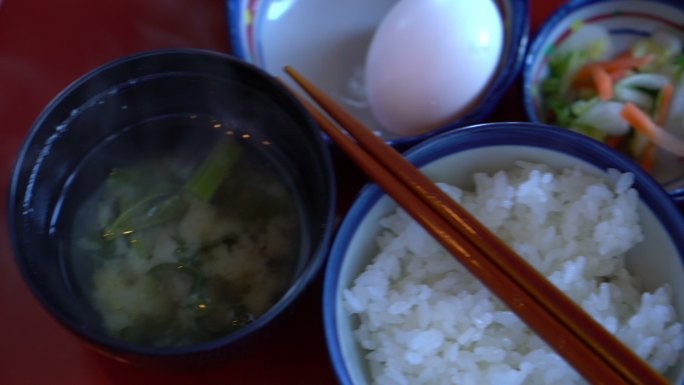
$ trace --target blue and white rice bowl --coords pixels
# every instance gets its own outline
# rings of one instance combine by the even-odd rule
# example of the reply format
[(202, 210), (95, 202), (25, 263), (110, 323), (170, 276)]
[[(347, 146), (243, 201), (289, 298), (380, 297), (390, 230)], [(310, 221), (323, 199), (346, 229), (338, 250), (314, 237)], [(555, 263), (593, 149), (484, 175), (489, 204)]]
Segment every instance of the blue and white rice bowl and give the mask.
[[(377, 26), (397, 0), (353, 0), (320, 2), (310, 0), (288, 1), (262, 0), (227, 0), (228, 7), (231, 45), (236, 56), (256, 65), (294, 85), (281, 69), (286, 65), (290, 65), (331, 96), (388, 143), (404, 148), (446, 130), (446, 125), (423, 134), (401, 137), (383, 130), (370, 112), (364, 89), (363, 75), (366, 53)], [(504, 22), (505, 34), (504, 50), (495, 76), (475, 106), (448, 126), (461, 126), (483, 122), (495, 107), (521, 70), (527, 45), (529, 28), (528, 0), (494, 0), (500, 11)]]
[[(558, 46), (565, 41), (572, 32), (583, 25), (595, 25), (606, 28), (613, 43), (615, 53), (624, 51), (639, 38), (651, 36), (655, 31), (666, 31), (678, 37), (684, 43), (684, 3), (676, 0), (572, 0), (559, 7), (541, 26), (532, 39), (523, 69), (523, 93), (525, 108), (529, 120), (533, 122), (549, 123), (543, 105), (540, 88), (541, 81), (549, 74), (548, 60)], [(684, 162), (672, 162), (656, 166), (653, 171), (655, 177), (677, 201), (684, 201)]]
[[(480, 289), (462, 290), (464, 284), (453, 271), (458, 264), (444, 253), (439, 261), (436, 245), (402, 214), (396, 214), (397, 206), (376, 184), (364, 188), (342, 222), (331, 249), (324, 282), (323, 305), (326, 338), (335, 371), (342, 385), (414, 383), (440, 371), (457, 383), (524, 384), (535, 368), (544, 368), (552, 383), (568, 383), (573, 375), (566, 377), (548, 368), (559, 365), (558, 360), (540, 352), (538, 340), (528, 340), (529, 351), (517, 353), (509, 349), (520, 335), (500, 333), (494, 338), (484, 332), (488, 325), (512, 323), (512, 313), (492, 308)], [(548, 165), (553, 169), (577, 168), (585, 175), (606, 178), (616, 183), (614, 192), (607, 195), (616, 198), (623, 194), (632, 174), (634, 190), (639, 194), (630, 198), (638, 213), (643, 240), (625, 253), (627, 270), (638, 276), (646, 290), (651, 291), (662, 285), (668, 287), (675, 310), (669, 314), (684, 320), (684, 270), (681, 262), (684, 249), (684, 220), (673, 202), (658, 183), (633, 162), (599, 142), (568, 130), (531, 123), (492, 123), (453, 130), (421, 143), (408, 151), (405, 156), (433, 180), (473, 191), (473, 174), (509, 170), (519, 161)], [(513, 207), (520, 219), (527, 215), (515, 202), (525, 200), (523, 195), (515, 198), (510, 191), (484, 197), (482, 211), (474, 214), (480, 218), (506, 207)], [(584, 266), (575, 264), (579, 260), (565, 261), (552, 282), (571, 287), (577, 274), (592, 274), (590, 257)], [(670, 325), (666, 341), (649, 340), (654, 345), (680, 350), (684, 343), (681, 322)], [(684, 358), (681, 353), (665, 374), (673, 384), (684, 382)], [(590, 212), (598, 213), (601, 203), (582, 214), (579, 207), (556, 209), (559, 216), (580, 218)], [(542, 185), (533, 183), (531, 173), (526, 197), (543, 202)], [(477, 185), (506, 185), (505, 179), (480, 177)], [(606, 294), (597, 284), (591, 288), (589, 303)], [(476, 356), (484, 356), (486, 371), (468, 371), (475, 365)], [(610, 211), (617, 222), (630, 217), (623, 210)], [(558, 183), (542, 173), (537, 174), (537, 182)], [(530, 259), (525, 246), (520, 242), (513, 248)], [(428, 277), (425, 282), (417, 282), (412, 279), (421, 273)], [(640, 236), (630, 230), (622, 234), (627, 239)], [(644, 337), (640, 332), (628, 328), (621, 331)], [(647, 306), (642, 308), (646, 315), (658, 313)], [(570, 221), (565, 224), (578, 229), (586, 229)], [(646, 320), (636, 316), (631, 322), (637, 324)], [(599, 236), (597, 242), (609, 241), (608, 237)], [(528, 231), (518, 223), (517, 230)], [(592, 187), (583, 192), (591, 196)], [(659, 324), (652, 318), (648, 325)], [(516, 361), (518, 366), (506, 367)]]

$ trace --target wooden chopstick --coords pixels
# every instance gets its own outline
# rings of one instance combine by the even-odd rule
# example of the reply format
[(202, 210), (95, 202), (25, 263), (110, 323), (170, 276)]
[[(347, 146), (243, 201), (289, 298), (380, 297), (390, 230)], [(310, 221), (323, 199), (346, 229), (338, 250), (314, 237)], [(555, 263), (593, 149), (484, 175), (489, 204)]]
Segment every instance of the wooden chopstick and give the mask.
[(286, 67), (285, 71), (334, 119), (356, 140), (358, 144), (345, 135), (316, 108), (305, 100), (300, 98), (324, 131), (385, 191), (424, 227), (449, 251), (589, 381), (595, 384), (668, 384), (665, 379), (596, 322), (571, 300), (464, 209), (457, 204), (401, 155), (372, 133), (330, 98), (290, 67)]

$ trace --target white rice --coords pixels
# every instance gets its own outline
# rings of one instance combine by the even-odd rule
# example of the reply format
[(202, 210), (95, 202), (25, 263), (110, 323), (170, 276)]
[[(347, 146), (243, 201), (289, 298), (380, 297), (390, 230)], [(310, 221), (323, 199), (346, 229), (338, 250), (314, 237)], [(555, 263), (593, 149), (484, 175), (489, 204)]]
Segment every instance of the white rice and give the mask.
[[(583, 379), (401, 209), (381, 220), (382, 233), (377, 238), (379, 253), (343, 294), (345, 309), (361, 321), (354, 335), (365, 351), (374, 385), (445, 384), (473, 385), (478, 384), (514, 385), (521, 384), (584, 384)], [(510, 245), (604, 326), (661, 372), (675, 363), (684, 344), (684, 333), (671, 302), (669, 288), (664, 286), (652, 292), (642, 292), (638, 280), (625, 269), (624, 253), (643, 239), (637, 211), (638, 194), (631, 186), (634, 176), (611, 171), (608, 179), (591, 176), (576, 169), (553, 170), (543, 165), (519, 162), (510, 171), (474, 175), (475, 192), (468, 192), (442, 183), (440, 187)]]

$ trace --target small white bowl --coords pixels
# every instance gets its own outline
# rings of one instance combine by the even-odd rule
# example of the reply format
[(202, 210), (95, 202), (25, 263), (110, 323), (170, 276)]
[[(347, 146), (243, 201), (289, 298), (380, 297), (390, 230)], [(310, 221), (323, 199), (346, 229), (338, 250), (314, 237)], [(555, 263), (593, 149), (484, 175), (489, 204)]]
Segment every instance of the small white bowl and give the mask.
[[(443, 131), (447, 128), (441, 127), (421, 135), (400, 137), (383, 131), (371, 113), (366, 100), (363, 76), (366, 53), (376, 28), (387, 12), (397, 0), (347, 0), (341, 1), (287, 0), (228, 0), (228, 5), (231, 46), (236, 56), (263, 68), (272, 74), (281, 77), (292, 86), (296, 86), (282, 70), (285, 65), (290, 65), (335, 99), (366, 125), (389, 143), (395, 145), (410, 145)], [(506, 35), (504, 50), (497, 74), (476, 106), (453, 123), (460, 126), (482, 122), (492, 111), (522, 67), (529, 29), (528, 0), (494, 0), (502, 13)]]
[[(666, 30), (680, 37), (680, 41), (684, 42), (684, 2), (677, 0), (575, 0), (568, 2), (557, 9), (541, 26), (531, 41), (523, 69), (523, 95), (526, 112), (530, 121), (551, 124), (544, 109), (540, 89), (541, 82), (548, 74), (548, 59), (558, 45), (569, 35), (573, 28), (581, 24), (594, 24), (607, 28), (615, 47), (615, 52), (621, 52), (628, 48), (636, 39), (649, 35), (658, 30)], [(669, 163), (657, 166), (653, 171), (655, 177), (677, 201), (684, 201), (684, 163), (674, 164)]]
[[(472, 187), (472, 175), (476, 172), (491, 172), (509, 169), (516, 159), (546, 164), (556, 169), (576, 166), (592, 175), (605, 175), (605, 170), (611, 168), (634, 174), (634, 185), (640, 196), (639, 211), (645, 240), (629, 251), (627, 258), (628, 268), (642, 279), (645, 289), (652, 289), (665, 283), (670, 285), (680, 320), (684, 320), (684, 270), (681, 262), (684, 249), (684, 219), (664, 190), (654, 180), (631, 161), (600, 143), (568, 130), (531, 123), (493, 123), (459, 129), (443, 134), (417, 145), (406, 153), (406, 157), (415, 164), (432, 179), (468, 189)], [(324, 322), (327, 342), (334, 368), (342, 385), (370, 384), (368, 362), (365, 357), (369, 352), (362, 349), (355, 339), (354, 331), (359, 325), (358, 316), (349, 316), (343, 305), (342, 293), (365, 268), (378, 251), (376, 239), (381, 229), (378, 221), (394, 211), (398, 206), (373, 183), (363, 189), (341, 224), (333, 244), (326, 269), (323, 297)], [(667, 374), (672, 383), (681, 384), (684, 379), (684, 353)]]

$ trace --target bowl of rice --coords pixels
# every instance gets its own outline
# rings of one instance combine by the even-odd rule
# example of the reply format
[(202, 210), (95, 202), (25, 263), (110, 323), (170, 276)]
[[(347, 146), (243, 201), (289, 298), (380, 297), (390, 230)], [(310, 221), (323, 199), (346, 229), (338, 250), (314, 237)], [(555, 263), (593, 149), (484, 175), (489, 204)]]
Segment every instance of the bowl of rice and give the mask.
[(15, 260), (29, 289), (54, 319), (97, 351), (123, 362), (166, 367), (203, 365), (242, 355), (250, 348), (267, 342), (269, 337), (283, 330), (294, 305), (321, 269), (332, 236), (335, 204), (335, 181), (329, 149), (311, 118), (287, 89), (261, 69), (222, 53), (196, 49), (162, 49), (142, 52), (109, 62), (83, 75), (53, 99), (35, 121), (19, 153), (11, 181), (7, 217)]
[(531, 41), (523, 69), (523, 95), (526, 112), (530, 121), (552, 124), (582, 133), (607, 144), (631, 157), (658, 180), (677, 201), (684, 200), (684, 76), (684, 49), (684, 2), (668, 0), (571, 0), (559, 7), (542, 24)]
[[(681, 262), (684, 249), (684, 219), (672, 200), (657, 182), (630, 159), (591, 138), (569, 130), (532, 123), (491, 123), (453, 130), (411, 148), (405, 156), (453, 198), (514, 249), (600, 323), (675, 384), (684, 381), (684, 269)], [(376, 185), (370, 184), (363, 189), (342, 222), (332, 246), (325, 274), (323, 302), (326, 337), (333, 365), (341, 384), (584, 384), (584, 379), (469, 273)]]

